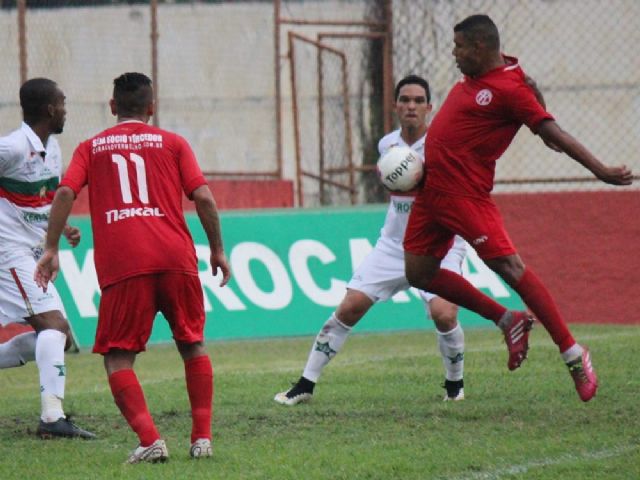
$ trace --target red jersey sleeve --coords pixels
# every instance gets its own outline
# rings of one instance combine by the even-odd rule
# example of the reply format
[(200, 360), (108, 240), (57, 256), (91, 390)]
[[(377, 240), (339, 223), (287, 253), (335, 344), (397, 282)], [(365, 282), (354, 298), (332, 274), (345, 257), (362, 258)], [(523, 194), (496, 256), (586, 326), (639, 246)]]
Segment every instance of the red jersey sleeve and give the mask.
[(540, 123), (545, 120), (554, 120), (554, 117), (546, 111), (538, 101), (532, 89), (524, 80), (524, 73), (517, 83), (515, 88), (511, 91), (509, 107), (514, 118), (519, 122), (525, 125), (536, 135)]
[(200, 186), (208, 184), (207, 183), (197, 162), (195, 155), (188, 143), (183, 137), (176, 135), (179, 168), (181, 177), (181, 182), (183, 190), (186, 196), (190, 198), (193, 191)]
[(77, 196), (84, 186), (88, 183), (89, 149), (88, 142), (82, 142), (75, 150), (68, 168), (59, 186), (66, 186), (72, 189)]

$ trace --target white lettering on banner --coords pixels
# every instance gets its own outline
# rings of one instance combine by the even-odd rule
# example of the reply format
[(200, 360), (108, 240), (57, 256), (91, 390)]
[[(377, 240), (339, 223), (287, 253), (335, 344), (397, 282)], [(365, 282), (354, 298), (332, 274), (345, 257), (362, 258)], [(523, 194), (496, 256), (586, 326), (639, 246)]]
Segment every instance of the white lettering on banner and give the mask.
[(205, 311), (212, 311), (213, 307), (205, 291), (208, 290), (220, 301), (226, 310), (231, 311), (237, 311), (246, 310), (247, 308), (243, 303), (231, 289), (229, 286), (221, 287), (220, 282), (223, 276), (218, 271), (214, 277), (210, 263), (210, 247), (202, 245), (195, 245), (197, 259), (207, 265), (207, 269), (199, 272), (199, 277), (205, 293), (204, 298), (204, 303)]
[[(243, 242), (236, 245), (232, 250), (229, 258), (236, 282), (244, 294), (257, 306), (270, 310), (276, 310), (284, 308), (290, 304), (293, 296), (293, 290), (291, 282), (284, 265), (275, 252), (264, 245), (254, 242)], [(257, 261), (263, 264), (271, 277), (274, 289), (270, 292), (266, 292), (258, 287), (251, 272), (250, 265), (251, 261)]]
[(60, 268), (79, 313), (81, 317), (97, 317), (98, 311), (94, 302), (94, 298), (96, 293), (100, 294), (100, 290), (94, 264), (93, 248), (87, 251), (81, 270), (80, 269), (73, 253), (68, 250), (63, 250), (59, 251), (59, 256)]
[[(293, 301), (293, 288), (291, 279), (283, 262), (273, 250), (262, 244), (254, 242), (244, 242), (236, 245), (231, 251), (230, 260), (235, 282), (247, 299), (257, 307), (272, 310), (284, 309)], [(288, 260), (295, 281), (306, 298), (317, 305), (334, 307), (339, 303), (345, 293), (346, 281), (331, 277), (328, 290), (320, 288), (308, 264), (310, 258), (317, 258), (324, 265), (336, 262), (344, 263), (345, 259), (337, 259), (332, 250), (320, 241), (306, 239), (294, 242), (289, 249)], [(94, 249), (88, 249), (81, 267), (70, 249), (59, 252), (61, 271), (81, 317), (97, 317), (98, 311), (95, 296), (100, 293), (94, 262)], [(196, 255), (200, 263), (206, 264), (206, 269), (198, 272), (204, 293), (205, 311), (212, 311), (213, 307), (208, 294), (213, 294), (227, 311), (243, 311), (249, 308), (229, 286), (220, 287), (220, 274), (212, 275), (210, 264), (210, 248), (205, 245), (195, 245)], [(467, 259), (462, 265), (463, 275), (477, 288), (489, 290), (494, 298), (510, 297), (510, 293), (497, 275), (487, 267), (472, 248), (468, 246)], [(349, 250), (353, 271), (359, 266), (364, 258), (373, 248), (369, 240), (362, 238), (349, 239)], [(257, 285), (250, 267), (251, 262), (261, 262), (273, 282), (273, 291), (265, 291)], [(391, 300), (397, 303), (405, 303), (411, 301), (406, 292), (398, 292)], [(412, 287), (410, 291), (416, 298), (420, 298), (418, 291)]]
[[(478, 256), (475, 250), (467, 244), (467, 262), (463, 262), (462, 268), (463, 276), (478, 289), (488, 289), (494, 298), (510, 297), (510, 294), (496, 273), (491, 270)], [(476, 272), (471, 272), (469, 267), (471, 264)]]
[(331, 250), (319, 241), (306, 239), (294, 242), (289, 251), (289, 264), (295, 280), (305, 295), (315, 303), (322, 306), (336, 307), (342, 299), (344, 295), (347, 282), (331, 278), (329, 289), (321, 289), (315, 281), (309, 269), (308, 260), (312, 257), (319, 259), (324, 265), (335, 262), (336, 257)]

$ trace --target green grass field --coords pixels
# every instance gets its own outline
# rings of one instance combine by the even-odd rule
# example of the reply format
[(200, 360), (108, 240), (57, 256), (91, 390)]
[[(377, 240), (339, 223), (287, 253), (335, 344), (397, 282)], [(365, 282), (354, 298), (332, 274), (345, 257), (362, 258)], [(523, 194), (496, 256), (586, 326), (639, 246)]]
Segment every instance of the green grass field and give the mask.
[(215, 367), (214, 459), (191, 461), (188, 456), (190, 423), (181, 362), (173, 347), (156, 345), (138, 359), (137, 368), (152, 413), (170, 449), (170, 462), (159, 465), (122, 465), (136, 440), (113, 403), (99, 357), (88, 353), (68, 356), (67, 409), (81, 425), (98, 433), (98, 441), (65, 440), (41, 441), (34, 437), (40, 407), (35, 364), (0, 372), (0, 479), (388, 479), (599, 479), (640, 479), (640, 442), (638, 353), (640, 327), (573, 326), (576, 336), (591, 347), (601, 386), (596, 398), (586, 405), (579, 401), (570, 378), (547, 334), (538, 324), (532, 333), (530, 356), (521, 369), (510, 373), (506, 367), (506, 349), (497, 330), (479, 329), (466, 331), (465, 402), (442, 403), (442, 368), (433, 332), (409, 332), (381, 335), (353, 335), (322, 377), (312, 403), (285, 408), (271, 399), (300, 375), (312, 338), (213, 343), (209, 347)]

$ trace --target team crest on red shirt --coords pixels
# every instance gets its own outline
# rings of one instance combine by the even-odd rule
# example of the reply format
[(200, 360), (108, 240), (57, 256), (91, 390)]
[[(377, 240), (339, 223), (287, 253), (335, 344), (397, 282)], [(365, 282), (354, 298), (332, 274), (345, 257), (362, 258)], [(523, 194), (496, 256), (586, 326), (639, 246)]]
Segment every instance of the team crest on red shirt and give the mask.
[(478, 92), (475, 98), (477, 104), (481, 106), (485, 106), (489, 104), (492, 100), (493, 96), (492, 92), (488, 89), (483, 89)]

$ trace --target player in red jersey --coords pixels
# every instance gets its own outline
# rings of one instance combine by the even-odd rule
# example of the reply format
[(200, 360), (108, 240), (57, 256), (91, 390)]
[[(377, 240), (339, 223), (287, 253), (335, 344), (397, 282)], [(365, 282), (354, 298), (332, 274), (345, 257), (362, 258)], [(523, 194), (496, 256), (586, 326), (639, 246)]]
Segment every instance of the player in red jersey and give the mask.
[(606, 166), (577, 140), (562, 129), (538, 102), (515, 58), (503, 56), (500, 51), (499, 33), (493, 21), (487, 15), (472, 15), (454, 27), (454, 55), (458, 66), (464, 76), (452, 89), (439, 111), (432, 120), (426, 145), (427, 179), (414, 204), (404, 239), (406, 276), (413, 286), (429, 291), (494, 321), (503, 330), (509, 351), (508, 369), (515, 370), (527, 356), (528, 336), (533, 320), (527, 312), (511, 312), (477, 290), (459, 275), (440, 268), (440, 260), (450, 247), (454, 234), (458, 234), (474, 247), (481, 258), (515, 290), (548, 331), (568, 366), (580, 398), (586, 402), (595, 395), (598, 385), (588, 349), (576, 343), (549, 292), (530, 267), (524, 265), (504, 228), (502, 218), (490, 195), (493, 186), (495, 163), (506, 149), (521, 126), (525, 125), (547, 143), (566, 153), (604, 182), (613, 185), (628, 185), (632, 183), (632, 172), (625, 166)]
[(104, 363), (115, 402), (131, 427), (139, 437), (140, 444), (129, 457), (128, 463), (165, 461), (168, 457), (168, 452), (147, 408), (143, 392), (133, 369), (136, 354), (144, 350), (157, 312), (162, 312), (170, 326), (178, 349), (184, 361), (187, 387), (192, 412), (191, 457), (211, 456), (211, 419), (213, 388), (213, 369), (203, 344), (204, 313), (203, 294), (199, 279), (194, 245), (182, 212), (182, 193), (192, 200), (211, 247), (210, 261), (213, 271), (222, 270), (222, 286), (229, 280), (230, 272), (223, 247), (216, 204), (188, 143), (177, 134), (148, 125), (154, 111), (152, 81), (141, 73), (125, 73), (114, 80), (113, 98), (110, 103), (112, 113), (117, 116), (117, 125), (78, 145), (53, 201), (45, 250), (35, 272), (35, 279), (43, 288), (54, 279), (58, 270), (58, 244), (61, 232), (75, 197), (85, 185), (89, 185), (90, 209), (94, 241), (96, 270), (102, 292), (94, 352), (104, 355)]

